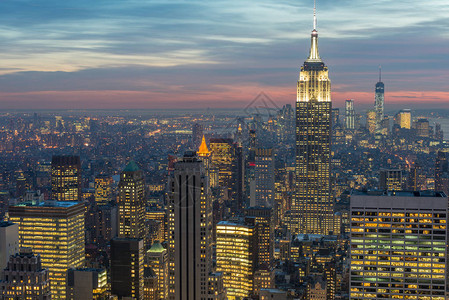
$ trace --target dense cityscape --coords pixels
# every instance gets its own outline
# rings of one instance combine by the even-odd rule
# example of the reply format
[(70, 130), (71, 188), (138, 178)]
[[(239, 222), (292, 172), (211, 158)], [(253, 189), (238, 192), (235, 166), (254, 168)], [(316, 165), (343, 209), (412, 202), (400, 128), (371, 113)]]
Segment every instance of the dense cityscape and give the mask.
[(0, 299), (143, 299), (205, 300), (220, 299), (290, 299), (313, 300), (351, 299), (449, 299), (448, 271), (449, 110), (415, 109), (408, 107), (388, 111), (388, 81), (383, 82), (381, 69), (372, 84), (373, 107), (366, 109), (354, 99), (347, 99), (343, 108), (333, 105), (328, 67), (319, 54), (316, 10), (314, 17), (309, 53), (299, 71), (296, 100), (280, 106), (263, 91), (243, 109), (163, 110), (6, 110), (0, 111)]

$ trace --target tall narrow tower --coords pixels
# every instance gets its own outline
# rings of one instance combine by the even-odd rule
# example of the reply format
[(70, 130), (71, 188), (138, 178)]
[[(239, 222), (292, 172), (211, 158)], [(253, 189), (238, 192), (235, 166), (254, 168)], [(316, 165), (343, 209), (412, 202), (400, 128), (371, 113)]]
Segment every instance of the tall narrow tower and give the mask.
[(320, 58), (318, 50), (318, 34), (316, 28), (316, 10), (314, 7), (314, 28), (311, 35), (311, 47), (309, 56), (301, 68), (297, 85), (296, 118), (296, 167), (295, 171), (296, 181), (296, 192), (293, 202), (290, 229), (292, 233), (319, 234), (329, 234), (333, 226), (333, 201), (330, 188), (330, 161), (331, 127), (331, 112), (332, 108), (331, 97), (331, 84), (328, 74), (328, 68)]
[(375, 89), (375, 102), (374, 107), (375, 105), (376, 119), (376, 129), (379, 130), (382, 128), (382, 122), (384, 118), (384, 84), (381, 79), (381, 68), (379, 65), (379, 80), (376, 84)]
[(212, 270), (211, 249), (212, 227), (212, 204), (210, 195), (209, 179), (206, 174), (202, 161), (198, 159), (195, 152), (187, 151), (182, 159), (175, 163), (174, 174), (170, 177), (168, 197), (169, 201), (169, 252), (170, 284), (169, 299), (179, 300), (190, 299), (205, 300), (211, 298), (208, 294), (208, 279)]
[(120, 175), (120, 181), (118, 186), (119, 192), (119, 199), (118, 203), (119, 213), (119, 229), (118, 236), (121, 238), (132, 238), (136, 239), (145, 237), (145, 226), (144, 222), (145, 214), (145, 199), (144, 192), (145, 192), (143, 171), (139, 168), (135, 162), (131, 160)]

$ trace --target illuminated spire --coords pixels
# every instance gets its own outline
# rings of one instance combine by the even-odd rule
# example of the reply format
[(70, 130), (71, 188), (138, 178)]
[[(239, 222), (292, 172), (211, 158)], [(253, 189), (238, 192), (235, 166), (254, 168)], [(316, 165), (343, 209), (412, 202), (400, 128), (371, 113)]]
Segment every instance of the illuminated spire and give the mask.
[(311, 47), (309, 56), (307, 60), (309, 62), (322, 62), (322, 61), (319, 55), (318, 46), (318, 40), (317, 25), (316, 6), (316, 0), (314, 0), (314, 14), (313, 23), (314, 21), (313, 28), (314, 26), (311, 36)]
[(202, 141), (202, 142), (197, 153), (199, 157), (209, 156), (210, 152), (211, 153), (208, 149), (205, 138), (205, 137), (203, 134)]

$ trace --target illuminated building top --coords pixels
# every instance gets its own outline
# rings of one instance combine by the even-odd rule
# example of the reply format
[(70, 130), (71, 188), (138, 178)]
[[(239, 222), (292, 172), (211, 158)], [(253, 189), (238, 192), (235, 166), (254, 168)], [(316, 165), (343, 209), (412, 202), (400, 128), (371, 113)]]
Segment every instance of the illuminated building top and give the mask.
[(209, 156), (210, 152), (211, 153), (208, 148), (206, 142), (205, 137), (203, 134), (202, 141), (202, 142), (197, 153), (199, 157), (205, 156)]

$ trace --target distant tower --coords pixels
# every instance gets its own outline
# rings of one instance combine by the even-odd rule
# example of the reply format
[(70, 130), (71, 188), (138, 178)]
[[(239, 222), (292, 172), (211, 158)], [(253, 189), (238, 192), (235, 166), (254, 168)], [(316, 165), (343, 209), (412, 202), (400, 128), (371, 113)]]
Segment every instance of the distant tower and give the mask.
[(81, 164), (79, 156), (53, 156), (51, 164), (51, 174), (52, 196), (54, 200), (63, 201), (81, 201)]
[(440, 192), (438, 191), (442, 191), (446, 193), (446, 195), (449, 195), (449, 153), (447, 152), (438, 151), (436, 159), (435, 170), (435, 191)]
[(376, 83), (375, 88), (375, 105), (374, 103), (376, 118), (375, 117), (376, 128), (377, 130), (381, 130), (382, 126), (382, 122), (384, 118), (384, 84), (381, 79), (381, 67), (379, 67), (379, 81)]
[(210, 176), (210, 167), (211, 153), (208, 148), (207, 145), (204, 135), (203, 134), (201, 145), (200, 145), (197, 153), (198, 157), (202, 160), (205, 168), (206, 174), (209, 178)]
[(355, 129), (355, 117), (354, 104), (354, 100), (350, 99), (349, 99), (345, 101), (345, 125), (346, 129)]
[(197, 123), (196, 122), (193, 126), (192, 131), (192, 148), (194, 149), (198, 149), (199, 145), (200, 146), (203, 135), (203, 126)]
[(366, 127), (368, 130), (370, 134), (374, 134), (376, 131), (377, 126), (376, 121), (377, 123), (376, 116), (376, 112), (373, 110), (368, 110), (366, 114)]
[(118, 186), (119, 194), (118, 206), (119, 224), (118, 237), (123, 238), (132, 238), (136, 239), (145, 237), (145, 227), (144, 223), (145, 219), (145, 199), (144, 195), (145, 191), (143, 173), (133, 160), (127, 164), (120, 176), (120, 181)]
[(170, 299), (195, 299), (204, 300), (208, 299), (208, 281), (209, 275), (212, 271), (212, 204), (210, 196), (209, 180), (206, 175), (203, 163), (199, 160), (194, 152), (188, 151), (181, 160), (175, 163), (174, 175), (169, 179), (169, 252), (170, 280)]
[(113, 180), (112, 176), (106, 175), (99, 175), (95, 177), (95, 200), (98, 205), (105, 205), (110, 201), (112, 200), (112, 188)]
[(293, 201), (290, 227), (291, 233), (318, 234), (329, 234), (333, 229), (333, 200), (330, 185), (331, 121), (332, 104), (331, 99), (331, 84), (328, 74), (328, 68), (319, 56), (318, 47), (318, 34), (316, 28), (316, 10), (314, 7), (314, 28), (311, 35), (311, 44), (310, 55), (301, 68), (297, 85), (296, 118), (296, 163), (295, 167), (296, 183), (296, 193)]

